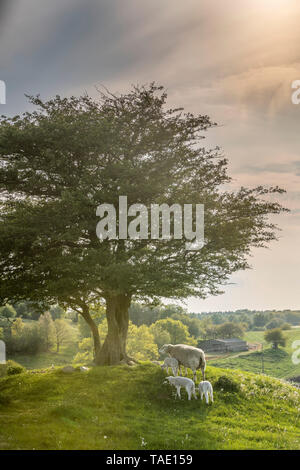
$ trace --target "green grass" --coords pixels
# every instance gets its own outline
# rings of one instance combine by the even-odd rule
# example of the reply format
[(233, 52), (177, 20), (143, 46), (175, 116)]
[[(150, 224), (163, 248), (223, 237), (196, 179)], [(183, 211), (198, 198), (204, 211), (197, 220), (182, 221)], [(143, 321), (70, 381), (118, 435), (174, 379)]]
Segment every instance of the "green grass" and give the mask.
[[(300, 375), (300, 364), (293, 364), (292, 359), (293, 350), (291, 346), (294, 340), (300, 340), (300, 329), (291, 329), (283, 332), (287, 339), (286, 347), (278, 349), (277, 351), (264, 344), (264, 368), (265, 374), (279, 378), (287, 378)], [(261, 351), (254, 351), (256, 352), (244, 353), (239, 355), (233, 354), (226, 358), (212, 359), (209, 363), (214, 366), (233, 369), (239, 369), (256, 373), (260, 373), (262, 370), (262, 355)], [(255, 342), (260, 343), (264, 342), (264, 331), (260, 331), (258, 332), (246, 332), (244, 339), (248, 342), (253, 343)]]
[(241, 390), (237, 393), (215, 391), (215, 403), (208, 406), (199, 400), (188, 401), (184, 391), (181, 400), (174, 400), (174, 390), (168, 385), (163, 384), (165, 373), (158, 367), (147, 362), (136, 366), (96, 367), (84, 373), (63, 374), (59, 369), (44, 371), (31, 371), (15, 376), (0, 378), (0, 449), (179, 449), (300, 449), (300, 391), (276, 379), (234, 370), (223, 370), (212, 367), (207, 367), (207, 377), (214, 385), (219, 377), (225, 374), (240, 384)]

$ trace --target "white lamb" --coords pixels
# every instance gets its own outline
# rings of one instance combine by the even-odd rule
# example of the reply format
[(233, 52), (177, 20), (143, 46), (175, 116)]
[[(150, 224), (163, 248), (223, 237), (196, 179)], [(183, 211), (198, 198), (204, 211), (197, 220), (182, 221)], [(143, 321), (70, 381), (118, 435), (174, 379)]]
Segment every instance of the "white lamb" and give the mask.
[(166, 369), (167, 373), (169, 373), (169, 368), (171, 368), (174, 376), (177, 376), (178, 372), (178, 362), (176, 358), (168, 357), (166, 357), (163, 364), (161, 366), (162, 369)]
[(186, 377), (177, 376), (179, 377), (168, 376), (170, 377), (166, 377), (166, 379), (163, 383), (168, 383), (173, 386), (176, 387), (177, 394), (180, 400), (181, 396), (180, 391), (181, 387), (184, 387), (186, 390), (188, 395), (188, 399), (191, 400), (192, 393), (196, 400), (197, 398), (195, 391), (195, 384), (193, 380)]
[(198, 386), (201, 399), (202, 400), (204, 394), (207, 405), (209, 403), (209, 399), (210, 397), (212, 403), (213, 401), (213, 388), (210, 382), (208, 381), (201, 381)]

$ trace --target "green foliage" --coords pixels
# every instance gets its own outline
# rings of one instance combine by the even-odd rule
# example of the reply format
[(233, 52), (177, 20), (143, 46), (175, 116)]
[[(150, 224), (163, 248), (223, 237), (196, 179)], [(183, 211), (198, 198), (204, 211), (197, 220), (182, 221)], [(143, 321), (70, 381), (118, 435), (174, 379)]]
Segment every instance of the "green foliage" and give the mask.
[(23, 319), (38, 320), (41, 314), (42, 314), (47, 310), (51, 309), (52, 307), (42, 302), (20, 301), (21, 302), (14, 303), (13, 306), (16, 312), (16, 316), (20, 317)]
[(170, 336), (170, 340), (171, 344), (179, 344), (183, 343), (195, 346), (198, 342), (194, 338), (190, 336), (187, 326), (182, 323), (181, 321), (170, 318), (164, 318), (166, 319), (158, 320), (153, 326), (159, 327), (159, 328), (168, 332)]
[[(0, 363), (0, 378), (6, 375), (7, 367), (7, 363), (3, 364), (4, 363)], [(0, 396), (1, 398), (1, 394)]]
[(73, 360), (74, 365), (75, 364), (87, 364), (92, 362), (94, 357), (93, 356), (93, 344), (92, 339), (91, 337), (87, 337), (82, 339), (82, 340), (78, 345), (79, 351), (75, 356)]
[[(145, 325), (137, 326), (130, 321), (128, 331), (127, 350), (128, 354), (138, 360), (149, 360), (158, 358), (158, 350), (153, 333), (150, 328)], [(76, 355), (73, 362), (76, 363), (87, 363), (93, 361), (93, 343), (91, 337), (83, 339), (79, 344), (79, 351)], [(107, 321), (105, 318), (98, 326), (99, 334), (101, 341), (104, 341), (107, 334)]]
[(6, 371), (7, 375), (15, 375), (20, 374), (26, 371), (26, 370), (23, 366), (12, 360), (8, 360), (6, 364)]
[(78, 319), (78, 327), (81, 338), (86, 338), (91, 337), (91, 330), (89, 326), (82, 316), (79, 316)]
[(67, 321), (63, 319), (59, 318), (57, 318), (54, 322), (54, 332), (56, 348), (56, 351), (59, 352), (60, 348), (64, 345), (70, 343), (74, 338), (75, 334), (73, 329)]
[(243, 325), (232, 322), (227, 322), (218, 326), (217, 330), (217, 334), (219, 338), (226, 339), (235, 338), (242, 338), (244, 334), (244, 330)]
[(277, 328), (270, 330), (265, 333), (264, 337), (267, 343), (272, 343), (273, 347), (276, 349), (280, 346), (284, 347), (286, 343), (286, 339), (281, 329), (279, 328)]
[(272, 320), (265, 325), (265, 329), (270, 330), (278, 328), (281, 328), (284, 323), (284, 321), (280, 318), (273, 318)]
[(162, 345), (171, 343), (171, 336), (169, 332), (161, 325), (156, 322), (150, 326), (150, 331), (153, 335), (154, 339), (154, 341), (159, 349)]
[(270, 315), (269, 313), (268, 313), (259, 312), (254, 315), (253, 322), (254, 327), (257, 327), (261, 329), (265, 326), (268, 321), (269, 321)]
[(240, 384), (229, 377), (225, 375), (221, 375), (215, 383), (214, 385), (214, 389), (226, 392), (237, 393), (240, 391)]
[(46, 312), (42, 315), (41, 315), (38, 321), (39, 323), (39, 331), (42, 341), (42, 348), (44, 351), (48, 351), (55, 345), (56, 335), (54, 323), (51, 316), (50, 312)]
[(11, 323), (16, 316), (16, 311), (12, 305), (6, 304), (0, 308), (0, 325), (4, 325), (11, 324)]
[(11, 355), (23, 353), (24, 354), (36, 354), (42, 350), (42, 338), (41, 338), (39, 325), (37, 322), (27, 323), (23, 322), (21, 318), (17, 318), (13, 323), (10, 329), (6, 329), (4, 337), (6, 344), (7, 349), (7, 353)]
[(203, 338), (207, 340), (210, 339), (214, 339), (218, 338), (218, 326), (209, 322), (204, 326)]
[(49, 310), (53, 320), (60, 319), (65, 316), (65, 311), (61, 306), (57, 305), (52, 305)]
[(133, 302), (129, 309), (129, 318), (135, 325), (139, 326), (143, 324), (150, 326), (151, 324), (160, 319), (161, 315), (162, 308), (159, 306), (150, 306), (142, 304), (137, 302)]
[(154, 341), (154, 336), (151, 331), (146, 325), (142, 325), (138, 327), (130, 322), (129, 325), (127, 347), (128, 355), (138, 360), (157, 359), (159, 355), (157, 346)]

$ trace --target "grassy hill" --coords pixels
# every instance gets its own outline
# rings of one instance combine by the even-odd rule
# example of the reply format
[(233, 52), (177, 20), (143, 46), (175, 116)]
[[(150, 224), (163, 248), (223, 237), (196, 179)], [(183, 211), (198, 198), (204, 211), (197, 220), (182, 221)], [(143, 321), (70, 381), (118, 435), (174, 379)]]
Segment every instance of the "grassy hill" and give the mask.
[(174, 400), (174, 390), (168, 385), (163, 384), (165, 373), (154, 364), (144, 363), (136, 366), (99, 367), (90, 369), (87, 373), (77, 372), (65, 375), (60, 369), (33, 371), (0, 379), (0, 449), (214, 449), (300, 449), (300, 391), (276, 379), (246, 372), (208, 367), (207, 376), (214, 386), (222, 374), (238, 383), (239, 390), (234, 392), (215, 389), (215, 404), (207, 405), (199, 400), (188, 401), (184, 391), (181, 400)]
[[(288, 378), (294, 376), (300, 375), (300, 364), (293, 364), (291, 355), (292, 356), (293, 351), (292, 346), (293, 341), (300, 340), (300, 329), (297, 328), (283, 332), (287, 339), (286, 346), (285, 348), (281, 348), (277, 351), (273, 349), (268, 345), (264, 344), (264, 368), (265, 374), (279, 378)], [(232, 354), (228, 357), (210, 361), (210, 364), (214, 366), (233, 369), (240, 369), (256, 373), (260, 373), (262, 370), (262, 354), (260, 350), (255, 352), (239, 354), (241, 355)], [(264, 343), (264, 331), (260, 331), (256, 332), (246, 332), (244, 339), (250, 343)]]

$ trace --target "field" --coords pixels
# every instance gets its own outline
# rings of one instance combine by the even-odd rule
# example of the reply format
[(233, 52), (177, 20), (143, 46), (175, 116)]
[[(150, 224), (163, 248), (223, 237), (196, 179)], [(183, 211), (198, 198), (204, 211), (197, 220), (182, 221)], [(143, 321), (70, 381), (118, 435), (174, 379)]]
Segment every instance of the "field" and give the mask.
[(137, 366), (95, 367), (84, 373), (77, 371), (72, 374), (64, 374), (59, 368), (41, 371), (31, 370), (19, 375), (6, 377), (0, 380), (0, 412), (1, 416), (0, 439), (0, 449), (209, 449), (300, 449), (300, 391), (276, 379), (244, 372), (208, 367), (207, 377), (214, 385), (218, 377), (223, 374), (239, 383), (239, 392), (215, 391), (215, 404), (207, 405), (199, 400), (188, 401), (184, 391), (181, 400), (174, 400), (174, 390), (168, 385), (163, 385), (164, 373), (159, 367), (149, 363), (143, 363)]
[[(211, 360), (210, 364), (214, 366), (235, 369), (239, 369), (256, 373), (261, 373), (263, 365), (265, 374), (279, 378), (287, 378), (300, 375), (300, 364), (293, 364), (292, 359), (292, 354), (294, 351), (292, 348), (293, 341), (300, 340), (300, 328), (296, 328), (283, 332), (287, 338), (286, 347), (276, 351), (268, 345), (264, 344), (263, 361), (261, 351), (257, 351), (239, 354), (231, 354), (230, 356)], [(254, 332), (246, 332), (244, 339), (250, 343), (264, 343), (264, 331)]]
[(74, 342), (66, 347), (62, 347), (60, 353), (52, 352), (42, 352), (36, 355), (30, 355), (16, 354), (11, 357), (8, 357), (8, 359), (12, 359), (22, 365), (28, 369), (41, 369), (49, 367), (53, 364), (55, 366), (61, 366), (71, 364), (75, 355), (78, 351), (77, 344)]

